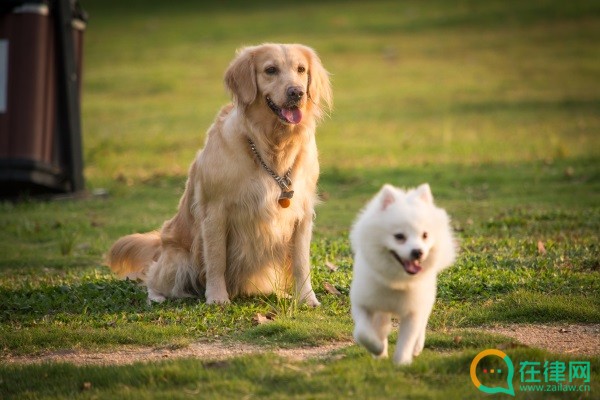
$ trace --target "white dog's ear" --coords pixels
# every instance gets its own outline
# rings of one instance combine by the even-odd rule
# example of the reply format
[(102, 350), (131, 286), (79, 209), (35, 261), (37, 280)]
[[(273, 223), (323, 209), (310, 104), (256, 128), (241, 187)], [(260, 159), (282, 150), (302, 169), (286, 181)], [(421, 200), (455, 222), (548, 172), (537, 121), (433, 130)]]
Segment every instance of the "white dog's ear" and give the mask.
[(317, 118), (321, 118), (324, 108), (330, 111), (333, 107), (333, 96), (332, 89), (328, 73), (323, 66), (320, 59), (317, 54), (312, 48), (302, 45), (298, 45), (309, 61), (308, 74), (308, 82), (307, 93), (309, 102), (316, 106), (315, 114)]
[(380, 200), (381, 210), (385, 210), (392, 204), (396, 201), (396, 189), (391, 185), (385, 184), (380, 191), (379, 198)]
[(237, 51), (237, 56), (231, 63), (225, 73), (225, 84), (228, 90), (232, 93), (234, 100), (240, 108), (244, 108), (252, 103), (256, 98), (258, 90), (257, 86), (255, 69), (254, 64), (254, 55), (255, 47), (246, 47)]
[(419, 186), (415, 189), (418, 196), (421, 200), (429, 204), (433, 204), (433, 195), (432, 195), (430, 187), (428, 183), (424, 183)]

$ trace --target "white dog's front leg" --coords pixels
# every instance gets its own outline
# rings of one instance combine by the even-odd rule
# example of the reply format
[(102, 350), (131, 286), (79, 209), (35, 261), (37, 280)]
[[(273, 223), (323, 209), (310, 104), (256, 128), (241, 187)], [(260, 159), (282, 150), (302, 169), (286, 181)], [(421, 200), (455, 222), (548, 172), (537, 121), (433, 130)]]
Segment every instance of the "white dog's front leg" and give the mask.
[(417, 357), (416, 356), (420, 355), (424, 348), (426, 331), (427, 320), (423, 323), (415, 345), (415, 347), (413, 351), (413, 356)]
[(383, 343), (383, 350), (381, 354), (374, 356), (377, 358), (388, 358), (388, 337), (392, 327), (391, 316), (389, 313), (380, 312), (376, 312), (373, 317), (373, 325), (380, 339)]
[(202, 256), (206, 273), (206, 282), (205, 295), (207, 304), (226, 304), (230, 302), (226, 286), (225, 274), (226, 268), (226, 213), (219, 206), (211, 205), (207, 205), (202, 220), (203, 251)]
[(422, 329), (423, 323), (419, 317), (413, 313), (403, 316), (399, 322), (399, 330), (396, 348), (393, 359), (394, 363), (398, 365), (408, 365), (412, 363), (413, 356), (419, 337), (422, 333)]
[[(353, 336), (356, 342), (364, 347), (375, 356), (384, 358), (386, 356), (387, 348), (386, 340), (382, 340), (380, 336), (382, 326), (374, 327), (374, 315), (368, 310), (360, 306), (352, 305), (351, 311), (355, 326), (354, 329)], [(379, 324), (384, 321), (378, 319), (377, 323)]]
[[(295, 290), (295, 294), (299, 301), (307, 304), (313, 307), (319, 306), (320, 304), (313, 290), (310, 275), (310, 243), (312, 232), (312, 218), (306, 217), (299, 222), (295, 229), (292, 247), (292, 267), (294, 279)], [(312, 212), (308, 215), (312, 215)]]

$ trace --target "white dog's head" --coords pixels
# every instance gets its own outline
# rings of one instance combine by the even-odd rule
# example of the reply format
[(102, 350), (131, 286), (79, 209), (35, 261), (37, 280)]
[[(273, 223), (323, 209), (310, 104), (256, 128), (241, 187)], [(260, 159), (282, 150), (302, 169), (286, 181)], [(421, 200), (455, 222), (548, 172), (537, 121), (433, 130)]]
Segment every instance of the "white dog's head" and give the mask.
[[(438, 272), (449, 265), (454, 261), (456, 250), (448, 216), (444, 210), (435, 206), (429, 184), (423, 184), (415, 189), (406, 191), (385, 184), (359, 218), (353, 231), (352, 242), (354, 249), (362, 249), (366, 258), (371, 258), (370, 267), (376, 269), (380, 269), (388, 276), (414, 276), (426, 271)], [(391, 265), (394, 271), (389, 271)]]
[(433, 199), (429, 186), (424, 184), (406, 194), (388, 185), (384, 186), (381, 191), (381, 211), (386, 214), (390, 222), (387, 226), (387, 236), (385, 242), (386, 246), (390, 253), (403, 267), (407, 274), (414, 275), (422, 270), (422, 263), (427, 259), (435, 241), (435, 227), (432, 213)]

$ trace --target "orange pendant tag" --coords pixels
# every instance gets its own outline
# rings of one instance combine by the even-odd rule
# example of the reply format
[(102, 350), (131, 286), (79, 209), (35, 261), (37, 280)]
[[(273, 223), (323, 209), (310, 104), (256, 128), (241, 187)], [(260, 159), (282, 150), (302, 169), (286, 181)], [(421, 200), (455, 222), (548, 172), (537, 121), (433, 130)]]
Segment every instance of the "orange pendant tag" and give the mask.
[(291, 202), (291, 200), (287, 198), (279, 198), (278, 201), (279, 205), (283, 208), (287, 208), (290, 206)]
[(283, 192), (282, 192), (278, 200), (278, 204), (283, 208), (287, 208), (290, 206), (292, 197), (293, 197), (294, 192), (292, 191), (285, 191)]

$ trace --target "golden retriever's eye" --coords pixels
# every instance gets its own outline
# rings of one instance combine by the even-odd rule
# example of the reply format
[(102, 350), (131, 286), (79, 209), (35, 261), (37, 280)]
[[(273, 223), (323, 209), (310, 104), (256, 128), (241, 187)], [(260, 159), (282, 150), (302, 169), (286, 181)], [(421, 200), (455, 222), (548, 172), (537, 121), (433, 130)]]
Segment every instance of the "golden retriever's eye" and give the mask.
[(269, 75), (274, 75), (278, 73), (278, 68), (274, 66), (270, 66), (265, 69), (265, 73)]
[(423, 240), (426, 240), (428, 237), (428, 233), (426, 232), (425, 231), (422, 235)]
[(306, 70), (304, 66), (298, 66), (297, 71), (299, 74), (303, 74)]
[(402, 233), (398, 233), (394, 235), (394, 237), (397, 241), (402, 243), (406, 241), (406, 236)]

